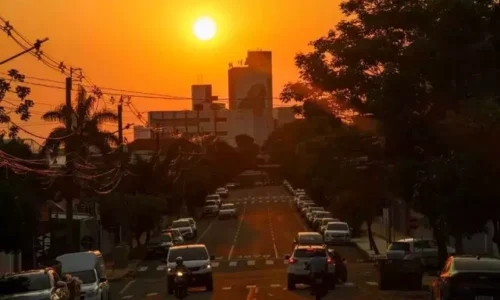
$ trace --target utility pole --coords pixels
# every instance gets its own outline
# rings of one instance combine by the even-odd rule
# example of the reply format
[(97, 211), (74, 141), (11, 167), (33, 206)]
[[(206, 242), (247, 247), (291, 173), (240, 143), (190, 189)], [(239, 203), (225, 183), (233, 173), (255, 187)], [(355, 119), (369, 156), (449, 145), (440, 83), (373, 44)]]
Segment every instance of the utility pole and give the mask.
[[(73, 177), (74, 163), (72, 158), (74, 149), (72, 143), (65, 142), (65, 148), (66, 168), (70, 176), (66, 177), (68, 181), (66, 185), (66, 190), (65, 194), (66, 202), (66, 243), (69, 251), (73, 251), (74, 248), (76, 248), (73, 243), (73, 188), (74, 182)], [(67, 133), (72, 132), (72, 120), (73, 112), (71, 100), (72, 93), (72, 78), (73, 68), (70, 71), (70, 76), (66, 78), (66, 93), (65, 110), (66, 115), (65, 117)], [(70, 141), (72, 140), (70, 137)]]
[[(123, 97), (120, 97), (117, 108), (118, 122), (118, 136), (119, 146), (118, 144), (119, 163), (122, 164), (124, 160), (123, 145)], [(124, 219), (120, 225), (118, 234), (120, 242), (123, 242), (123, 226), (128, 234), (128, 214)], [(119, 188), (120, 203), (124, 203), (124, 197), (123, 188)], [(125, 211), (129, 212), (128, 211), (127, 203), (125, 203)]]
[(41, 44), (44, 43), (50, 39), (48, 38), (46, 38), (42, 40), (38, 40), (34, 43), (33, 47), (27, 49), (15, 55), (0, 62), (0, 65), (4, 64), (12, 60), (29, 52), (33, 50), (35, 50), (39, 51), (40, 49)]

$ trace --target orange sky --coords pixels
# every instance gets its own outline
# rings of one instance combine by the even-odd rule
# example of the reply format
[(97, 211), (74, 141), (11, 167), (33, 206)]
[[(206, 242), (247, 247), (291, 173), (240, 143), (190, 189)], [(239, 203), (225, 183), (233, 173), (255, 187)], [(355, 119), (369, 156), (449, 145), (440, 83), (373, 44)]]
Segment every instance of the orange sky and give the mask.
[[(214, 94), (227, 99), (227, 74), (228, 64), (245, 58), (247, 50), (272, 50), (273, 56), (274, 96), (278, 96), (284, 84), (297, 78), (297, 70), (294, 65), (294, 56), (298, 51), (308, 51), (308, 42), (325, 34), (342, 18), (339, 8), (340, 0), (316, 0), (312, 1), (290, 0), (265, 1), (261, 0), (197, 0), (151, 0), (145, 1), (123, 0), (88, 0), (84, 1), (62, 0), (41, 1), (37, 0), (10, 0), (0, 2), (0, 15), (11, 22), (17, 30), (31, 40), (48, 36), (51, 40), (43, 45), (43, 50), (52, 57), (83, 69), (92, 81), (100, 86), (189, 97), (192, 83), (213, 84)], [(33, 86), (32, 99), (36, 102), (31, 121), (22, 127), (38, 135), (46, 136), (53, 126), (40, 120), (41, 113), (64, 102), (64, 91)], [(28, 76), (47, 78), (60, 81), (64, 81), (64, 76), (50, 69), (29, 54), (0, 66), (0, 73), (14, 68)], [(189, 100), (161, 100), (133, 98), (132, 101), (139, 111), (157, 110), (186, 109), (190, 107)], [(217, 22), (218, 30), (216, 37), (210, 41), (198, 41), (192, 34), (193, 21), (201, 16), (209, 16)], [(20, 48), (4, 34), (0, 32), (0, 60), (19, 52)], [(123, 123), (133, 122), (138, 125), (141, 124), (126, 108)], [(124, 135), (132, 140), (132, 130)], [(115, 126), (108, 126), (108, 130), (114, 130)]]

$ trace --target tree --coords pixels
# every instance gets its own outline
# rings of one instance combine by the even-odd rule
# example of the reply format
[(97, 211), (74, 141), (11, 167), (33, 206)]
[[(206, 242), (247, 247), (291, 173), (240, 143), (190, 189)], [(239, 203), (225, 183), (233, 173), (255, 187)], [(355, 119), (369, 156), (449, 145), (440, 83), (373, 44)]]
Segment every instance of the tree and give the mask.
[[(63, 104), (54, 110), (46, 112), (41, 118), (46, 121), (57, 121), (63, 125), (53, 129), (44, 143), (41, 153), (49, 156), (54, 157), (58, 154), (61, 147), (64, 146), (65, 150), (75, 166), (77, 161), (85, 165), (89, 157), (92, 148), (99, 150), (103, 155), (107, 155), (111, 150), (111, 146), (119, 144), (118, 138), (112, 133), (101, 129), (102, 125), (106, 122), (117, 122), (118, 116), (112, 111), (105, 109), (97, 111), (94, 109), (99, 99), (92, 97), (88, 97), (83, 89), (81, 89), (70, 114), (68, 114), (68, 108)], [(66, 189), (64, 192), (66, 203), (66, 211), (67, 233), (68, 244), (71, 248), (73, 244), (72, 233), (71, 229), (73, 221), (73, 197), (78, 197), (79, 190), (76, 186), (74, 172), (72, 177), (67, 177), (65, 184)], [(67, 115), (72, 115), (72, 128), (66, 128)], [(73, 173), (74, 170), (67, 170)]]
[[(19, 131), (19, 127), (16, 125), (11, 125), (10, 111), (14, 111), (14, 113), (20, 117), (21, 121), (28, 121), (31, 116), (30, 110), (34, 105), (34, 101), (27, 99), (31, 92), (30, 88), (21, 84), (24, 82), (25, 76), (14, 69), (8, 70), (8, 78), (0, 78), (0, 102), (6, 103), (11, 105), (9, 112), (7, 110), (5, 104), (0, 105), (0, 123), (9, 123), (8, 130), (9, 131), (8, 136), (11, 138), (15, 138)], [(8, 101), (5, 97), (7, 93), (12, 93), (16, 95), (18, 99), (8, 99), (14, 101), (19, 101), (19, 103), (15, 103)], [(1, 136), (3, 138), (5, 134), (4, 132)], [(15, 83), (19, 83), (16, 86)]]
[[(44, 200), (40, 194), (41, 186), (40, 182), (35, 178), (33, 174), (28, 173), (23, 175), (10, 171), (8, 167), (2, 167), (0, 170), (1, 175), (0, 178), (0, 221), (1, 234), (0, 251), (9, 252), (17, 252), (24, 249), (32, 249), (32, 239), (37, 232), (40, 209)], [(16, 157), (21, 160), (25, 160), (32, 159), (32, 154), (30, 148), (20, 140), (15, 139), (8, 142), (0, 141), (0, 151)]]
[(245, 169), (254, 169), (257, 165), (257, 156), (259, 153), (259, 146), (255, 143), (253, 138), (245, 134), (242, 134), (235, 136), (235, 141), (237, 146), (237, 150), (239, 154), (241, 166)]

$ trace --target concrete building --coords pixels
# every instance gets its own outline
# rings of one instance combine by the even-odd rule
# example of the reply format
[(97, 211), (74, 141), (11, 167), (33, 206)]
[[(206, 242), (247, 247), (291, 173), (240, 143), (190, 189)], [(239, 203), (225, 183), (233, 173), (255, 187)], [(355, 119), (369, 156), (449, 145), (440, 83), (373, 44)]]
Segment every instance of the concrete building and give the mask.
[[(229, 94), (229, 105), (228, 109), (224, 104), (216, 103), (219, 97), (212, 95), (212, 85), (193, 85), (191, 91), (192, 96), (191, 110), (179, 111), (152, 111), (148, 113), (148, 122), (152, 128), (157, 130), (162, 138), (184, 133), (196, 135), (214, 134), (234, 146), (236, 135), (246, 134), (254, 138), (257, 144), (262, 145), (277, 124), (283, 124), (294, 120), (294, 116), (291, 108), (280, 108), (274, 112), (273, 107), (272, 74), (272, 53), (268, 51), (249, 51), (245, 63), (235, 67), (231, 63), (228, 72)], [(145, 128), (137, 128), (137, 135), (134, 127), (134, 138), (153, 138), (145, 133), (151, 129)], [(278, 120), (276, 124), (273, 114)]]
[(151, 139), (152, 135), (151, 128), (150, 128), (143, 126), (134, 126), (134, 140), (141, 139)]
[(273, 116), (275, 123), (275, 127), (279, 127), (284, 125), (285, 124), (293, 122), (295, 119), (295, 112), (292, 107), (276, 107), (278, 108), (273, 108)]

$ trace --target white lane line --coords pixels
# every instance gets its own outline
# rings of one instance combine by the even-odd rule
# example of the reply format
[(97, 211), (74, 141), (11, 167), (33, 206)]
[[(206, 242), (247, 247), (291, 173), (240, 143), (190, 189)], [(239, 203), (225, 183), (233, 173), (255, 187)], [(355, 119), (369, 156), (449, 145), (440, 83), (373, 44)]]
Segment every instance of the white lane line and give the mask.
[(237, 266), (237, 262), (235, 261), (231, 261), (230, 263), (229, 261), (229, 266), (232, 267), (236, 267)]
[(245, 255), (244, 257), (245, 259), (249, 259), (253, 256), (249, 255)]
[(259, 258), (262, 256), (258, 254), (254, 255), (253, 254), (254, 258)]
[(212, 262), (211, 265), (211, 267), (215, 267), (214, 268), (219, 266), (219, 262)]
[(165, 270), (166, 266), (167, 265), (159, 265), (156, 269), (157, 271), (161, 271)]
[(135, 281), (136, 280), (131, 280), (133, 281), (128, 282), (119, 293), (121, 296)]
[(222, 290), (231, 290), (232, 287), (228, 286), (230, 287), (222, 287)]
[(377, 282), (373, 282), (369, 281), (371, 282), (366, 282), (367, 285), (374, 286), (378, 286), (378, 283)]
[(138, 268), (138, 272), (143, 272), (147, 270), (149, 268), (146, 266), (142, 266)]
[(350, 282), (346, 282), (342, 284), (339, 285), (341, 286), (350, 287), (354, 287), (355, 285), (354, 283)]
[(276, 288), (282, 286), (279, 284), (271, 284), (270, 287)]
[(196, 242), (196, 243), (200, 243), (201, 240), (206, 234), (210, 229), (215, 219), (216, 218), (212, 219), (207, 227), (203, 232), (198, 238)]
[(255, 201), (251, 201), (252, 204), (256, 202)]
[(256, 288), (256, 285), (247, 285), (246, 287), (247, 289)]
[(160, 293), (154, 292), (156, 293), (150, 293), (146, 294), (146, 297), (149, 297), (158, 295)]
[(278, 259), (279, 257), (278, 258), (278, 253), (277, 248), (275, 243), (274, 246), (275, 258)]
[(228, 256), (228, 260), (231, 260), (231, 257), (234, 250), (235, 245), (237, 241), (238, 236), (241, 229), (241, 227), (243, 223), (244, 218), (247, 206), (245, 204), (243, 211), (241, 215), (241, 220), (240, 218), (239, 222), (235, 235), (232, 246), (231, 247)]
[(269, 259), (270, 255), (263, 255), (262, 257), (267, 259), (268, 257)]
[(129, 295), (122, 297), (122, 299), (129, 299), (135, 297), (132, 295)]
[(266, 265), (273, 265), (274, 263), (274, 261), (272, 260), (266, 260)]
[(247, 265), (251, 266), (255, 265), (255, 260), (249, 260), (248, 262), (247, 260)]
[(268, 206), (268, 215), (270, 230), (271, 237), (273, 242), (273, 246), (275, 254), (275, 258), (278, 258), (278, 253), (276, 245), (276, 241), (275, 240), (273, 227), (271, 217), (270, 209)]

